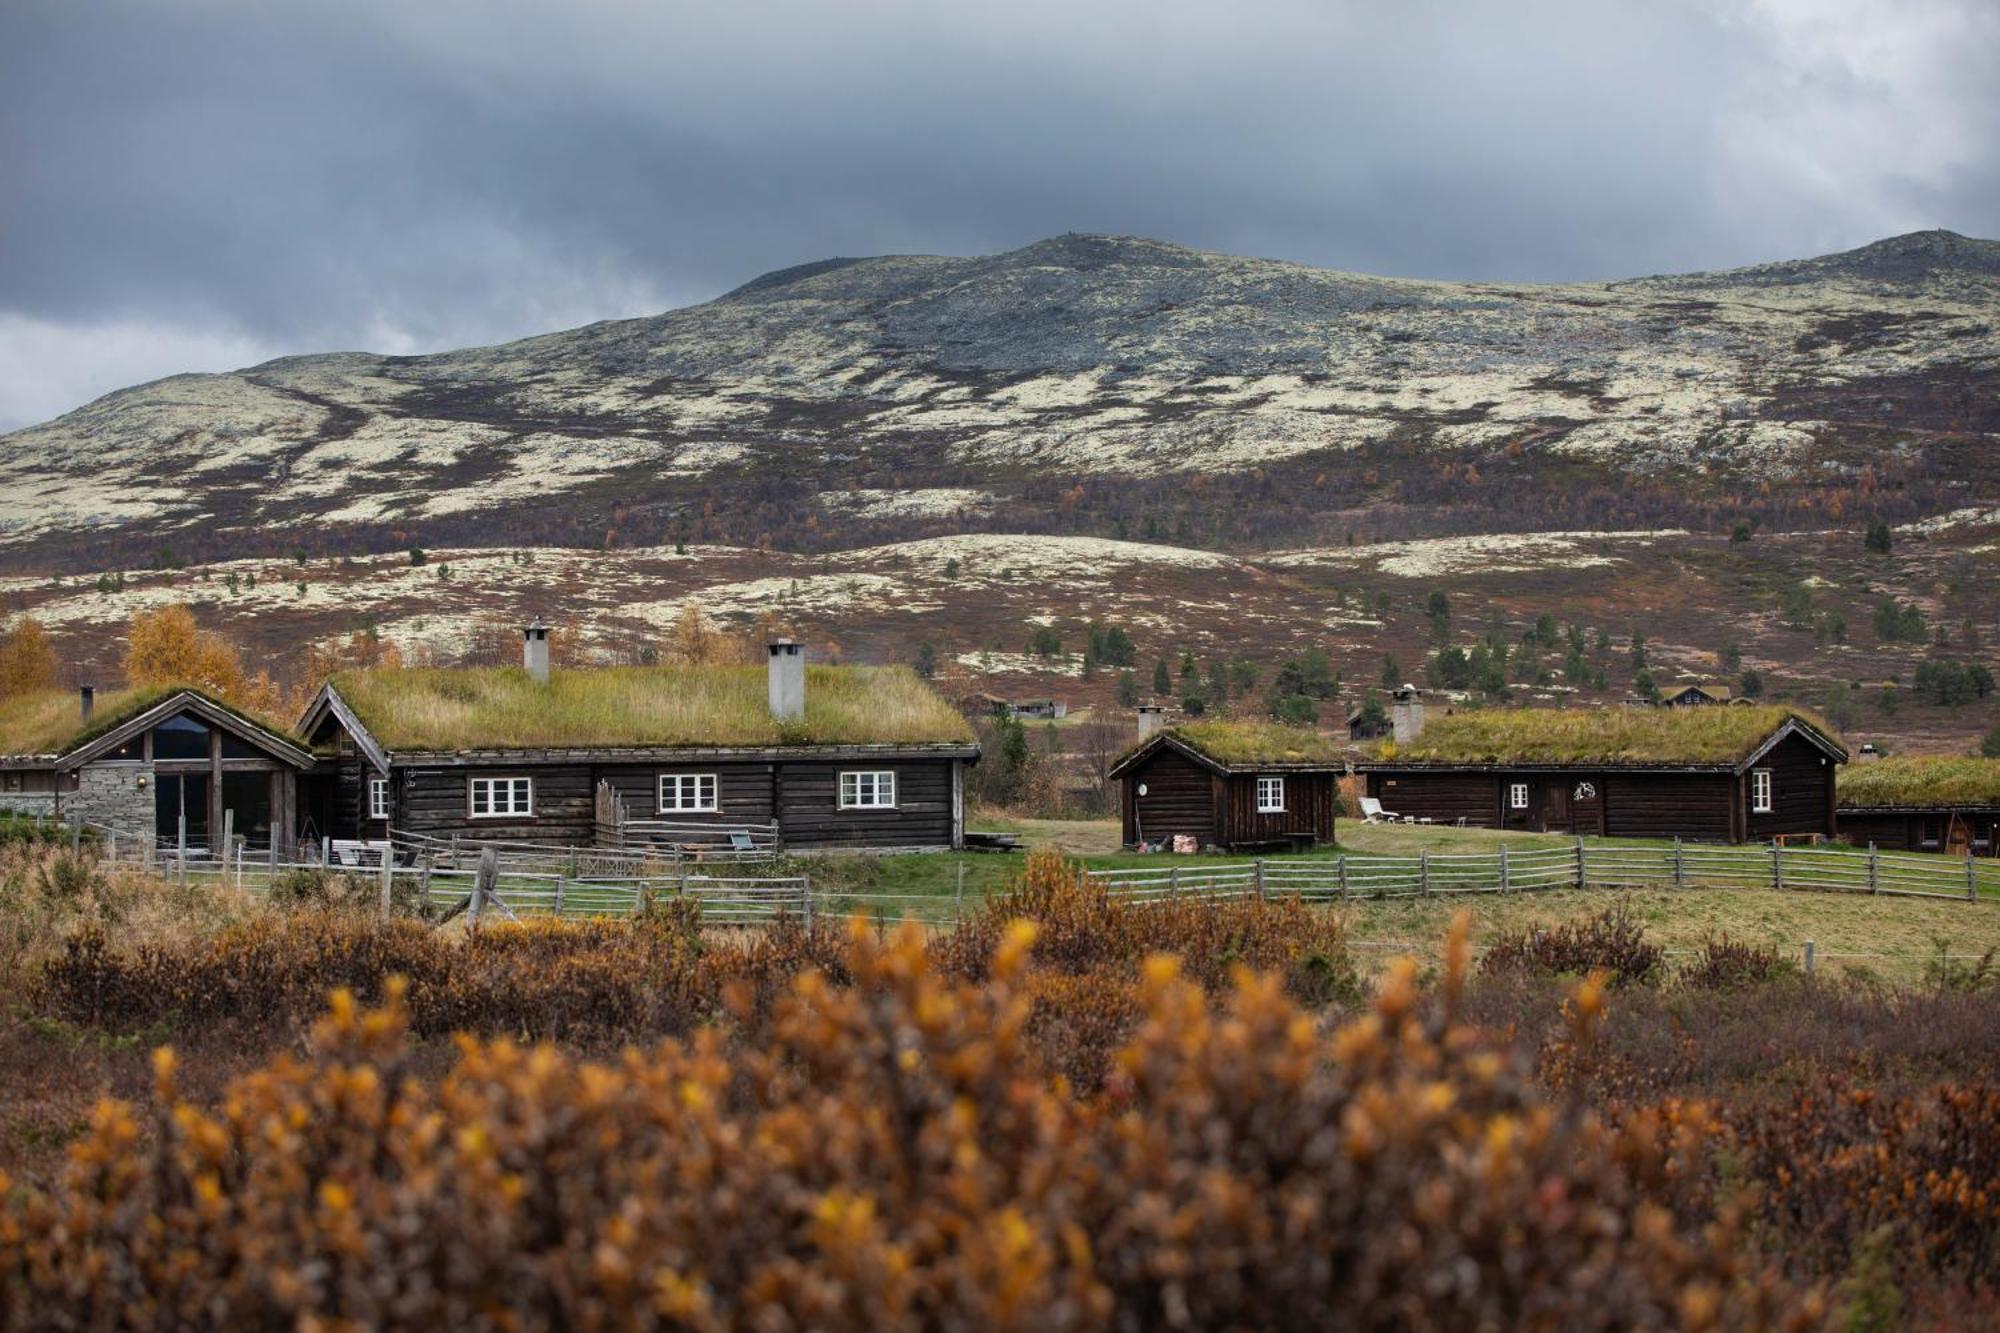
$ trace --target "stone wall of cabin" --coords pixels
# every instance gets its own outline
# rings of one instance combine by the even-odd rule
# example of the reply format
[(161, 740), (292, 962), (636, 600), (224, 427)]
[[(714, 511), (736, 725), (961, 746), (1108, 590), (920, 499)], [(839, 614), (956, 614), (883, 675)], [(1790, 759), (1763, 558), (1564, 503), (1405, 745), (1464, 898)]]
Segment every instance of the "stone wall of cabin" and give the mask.
[[(154, 777), (151, 767), (123, 760), (117, 763), (87, 764), (78, 771), (78, 787), (73, 791), (62, 794), (60, 814), (142, 839), (153, 838), (156, 828)], [(147, 781), (142, 790), (137, 779), (143, 775)]]

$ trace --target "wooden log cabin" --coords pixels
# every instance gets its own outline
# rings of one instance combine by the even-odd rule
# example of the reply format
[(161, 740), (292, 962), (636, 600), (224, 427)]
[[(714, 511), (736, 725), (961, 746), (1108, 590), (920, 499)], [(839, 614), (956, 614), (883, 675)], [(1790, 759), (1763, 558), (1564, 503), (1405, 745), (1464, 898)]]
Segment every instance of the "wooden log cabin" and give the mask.
[(1171, 846), (1176, 836), (1191, 837), (1197, 847), (1235, 851), (1300, 848), (1334, 841), (1339, 781), (1345, 765), (1335, 742), (1308, 730), (1269, 724), (1197, 722), (1151, 731), (1113, 766), (1109, 775), (1120, 784), (1125, 847)]
[(1918, 851), (1989, 857), (2000, 856), (2000, 759), (1961, 757), (1893, 757), (1857, 763), (1842, 771), (1838, 787), (1837, 817), (1839, 837), (1848, 842), (1887, 850)]
[(301, 720), (300, 731), (323, 757), (323, 776), (310, 791), (312, 805), (333, 837), (381, 838), (394, 831), (431, 838), (599, 846), (648, 825), (726, 837), (731, 830), (769, 832), (785, 849), (943, 849), (963, 846), (964, 770), (980, 753), (966, 720), (907, 668), (806, 667), (802, 645), (787, 641), (768, 645), (768, 665), (548, 670), (545, 628), (526, 627), (522, 668), (388, 669), (339, 674), (324, 687)]
[(1443, 824), (1622, 837), (1670, 838), (1734, 843), (1835, 834), (1835, 774), (1848, 755), (1829, 727), (1803, 712), (1775, 705), (1687, 709), (1474, 710), (1435, 720), (1404, 742), (1387, 744), (1357, 765), (1370, 796), (1395, 815)]
[(85, 686), (76, 693), (45, 691), (13, 697), (0, 704), (0, 810), (85, 823), (118, 836), (205, 852), (219, 852), (225, 830), (245, 845), (289, 855), (298, 833), (297, 791), (315, 758), (299, 740), (193, 687), (156, 687), (99, 692)]

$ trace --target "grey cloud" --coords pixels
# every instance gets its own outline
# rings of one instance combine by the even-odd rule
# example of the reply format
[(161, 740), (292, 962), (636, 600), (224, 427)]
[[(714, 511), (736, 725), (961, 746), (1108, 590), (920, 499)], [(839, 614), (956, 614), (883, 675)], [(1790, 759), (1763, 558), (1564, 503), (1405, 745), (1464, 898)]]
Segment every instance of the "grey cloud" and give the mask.
[[(1634, 0), (1180, 4), (767, 3), (550, 5), (520, 0), (300, 3), (74, 0), (0, 7), (0, 325), (32, 353), (35, 328), (61, 330), (45, 355), (0, 355), (0, 425), (17, 424), (112, 386), (127, 367), (159, 374), (182, 344), (194, 369), (245, 348), (417, 350), (504, 338), (707, 298), (767, 269), (836, 254), (999, 250), (1065, 230), (1133, 232), (1213, 248), (1389, 274), (1510, 280), (1595, 279), (1797, 257), (1924, 225), (1999, 233), (2000, 29), (1981, 0), (1922, 0), (1872, 20), (1807, 0), (1671, 5)], [(135, 356), (131, 329), (157, 329), (157, 355)], [(90, 329), (128, 330), (93, 362)]]

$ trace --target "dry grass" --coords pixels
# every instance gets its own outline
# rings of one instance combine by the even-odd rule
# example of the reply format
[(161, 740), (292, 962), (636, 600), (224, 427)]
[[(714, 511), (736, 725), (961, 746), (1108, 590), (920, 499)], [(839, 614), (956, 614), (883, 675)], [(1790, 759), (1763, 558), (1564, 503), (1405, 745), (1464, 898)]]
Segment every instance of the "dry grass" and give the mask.
[(1233, 721), (1208, 721), (1179, 724), (1164, 732), (1218, 762), (1231, 765), (1323, 763), (1340, 764), (1347, 742), (1327, 736), (1310, 729), (1265, 722)]
[(217, 697), (212, 691), (180, 683), (98, 691), (89, 723), (81, 721), (78, 694), (72, 690), (46, 690), (0, 700), (0, 754), (15, 756), (51, 756), (63, 754), (99, 736), (177, 692), (192, 691), (216, 707), (288, 739), (294, 739), (289, 722), (254, 713)]
[(766, 670), (757, 666), (677, 666), (558, 671), (543, 685), (518, 668), (380, 670), (340, 673), (331, 682), (377, 740), (391, 750), (452, 750), (529, 747), (971, 743), (974, 734), (964, 718), (910, 670), (898, 667), (808, 667), (805, 719), (782, 725), (769, 714)]
[(1837, 784), (1840, 806), (1850, 808), (1925, 806), (2000, 806), (2000, 759), (1965, 757), (1908, 757), (1884, 759), (1842, 767)]
[(1838, 744), (1835, 729), (1814, 714), (1787, 706), (1733, 706), (1684, 709), (1626, 708), (1560, 710), (1475, 709), (1430, 721), (1416, 740), (1408, 744), (1382, 743), (1375, 752), (1378, 760), (1421, 763), (1607, 763), (1679, 765), (1739, 763), (1786, 721), (1795, 718)]
[(1693, 888), (1681, 890), (1565, 890), (1512, 895), (1455, 895), (1361, 903), (1349, 909), (1349, 935), (1356, 962), (1364, 971), (1379, 969), (1400, 952), (1437, 961), (1437, 942), (1456, 911), (1471, 911), (1475, 947), (1532, 925), (1554, 925), (1590, 914), (1622, 899), (1649, 939), (1668, 949), (1671, 962), (1715, 935), (1771, 948), (1785, 958), (1799, 962), (1805, 940), (1815, 940), (1820, 967), (1834, 971), (1864, 971), (1906, 983), (1925, 978), (1942, 953), (1957, 957), (2000, 950), (2000, 905), (1766, 890)]

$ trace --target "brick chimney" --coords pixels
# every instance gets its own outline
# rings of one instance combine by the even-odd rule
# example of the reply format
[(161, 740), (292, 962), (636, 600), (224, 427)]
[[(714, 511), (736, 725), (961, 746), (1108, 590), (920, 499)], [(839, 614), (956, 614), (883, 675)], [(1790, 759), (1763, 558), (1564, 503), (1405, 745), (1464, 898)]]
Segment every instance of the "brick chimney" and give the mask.
[(795, 721), (803, 719), (805, 711), (805, 666), (803, 645), (791, 639), (779, 639), (768, 643), (768, 698), (771, 714), (780, 721)]
[(80, 720), (86, 723), (90, 721), (94, 710), (95, 686), (87, 684), (79, 685), (79, 698)]
[(1415, 686), (1406, 683), (1392, 691), (1390, 712), (1394, 742), (1400, 745), (1414, 741), (1425, 726), (1425, 707), (1421, 693)]
[(1136, 710), (1138, 739), (1143, 740), (1162, 729), (1165, 724), (1165, 710), (1159, 705), (1139, 705)]
[(537, 616), (528, 624), (522, 627), (523, 641), (523, 657), (522, 664), (526, 672), (539, 683), (547, 683), (549, 676), (549, 665), (548, 626)]

